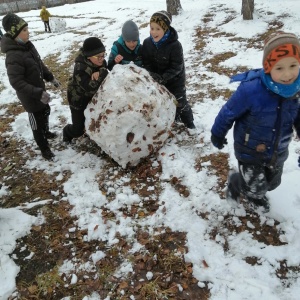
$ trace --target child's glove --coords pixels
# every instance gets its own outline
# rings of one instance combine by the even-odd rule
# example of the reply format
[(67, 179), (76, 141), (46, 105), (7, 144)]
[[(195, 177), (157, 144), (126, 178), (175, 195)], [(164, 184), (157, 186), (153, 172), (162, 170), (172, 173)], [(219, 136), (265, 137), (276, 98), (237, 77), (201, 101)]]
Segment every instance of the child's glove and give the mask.
[(225, 137), (223, 138), (218, 137), (213, 134), (211, 136), (211, 141), (214, 146), (219, 149), (225, 148), (223, 147), (225, 146), (223, 145), (228, 144), (227, 139)]
[(58, 80), (54, 78), (51, 82), (57, 89), (61, 84)]
[(149, 73), (153, 79), (154, 80), (160, 84), (163, 84), (161, 85), (165, 84), (165, 81), (162, 76), (158, 74), (153, 72), (149, 72)]
[(40, 100), (42, 103), (47, 104), (51, 101), (50, 96), (47, 92), (43, 91), (42, 96)]

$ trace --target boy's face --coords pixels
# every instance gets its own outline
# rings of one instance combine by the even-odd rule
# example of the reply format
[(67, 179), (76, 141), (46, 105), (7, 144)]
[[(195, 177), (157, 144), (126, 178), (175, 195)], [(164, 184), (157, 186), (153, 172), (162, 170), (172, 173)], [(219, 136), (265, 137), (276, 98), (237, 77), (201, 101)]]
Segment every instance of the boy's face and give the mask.
[(29, 35), (28, 26), (26, 26), (26, 28), (25, 26), (16, 38), (20, 38), (24, 43), (27, 43), (29, 40)]
[(103, 64), (103, 62), (105, 58), (105, 52), (101, 52), (103, 53), (100, 53), (94, 56), (88, 57), (89, 60), (94, 64), (98, 66), (102, 66)]
[(154, 41), (154, 42), (158, 42), (164, 35), (165, 33), (163, 29), (156, 23), (152, 22), (151, 24), (150, 22), (150, 33)]
[(138, 41), (125, 41), (125, 43), (126, 47), (130, 49), (130, 50), (134, 50), (136, 47), (138, 43)]
[(297, 59), (293, 57), (287, 57), (280, 60), (275, 64), (270, 73), (272, 80), (278, 83), (283, 84), (287, 84), (285, 85), (291, 84), (296, 80), (299, 74), (299, 67), (300, 65)]

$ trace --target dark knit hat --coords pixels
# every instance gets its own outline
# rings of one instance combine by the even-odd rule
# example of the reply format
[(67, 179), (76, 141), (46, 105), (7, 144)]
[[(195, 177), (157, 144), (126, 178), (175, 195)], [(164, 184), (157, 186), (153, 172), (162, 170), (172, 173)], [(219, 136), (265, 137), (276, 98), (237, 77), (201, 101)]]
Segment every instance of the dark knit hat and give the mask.
[(275, 64), (281, 59), (288, 57), (293, 57), (297, 59), (300, 64), (300, 44), (299, 40), (295, 34), (294, 34), (281, 31), (271, 34), (265, 41), (263, 59), (263, 66), (265, 73), (270, 73)]
[(86, 39), (83, 44), (83, 55), (87, 57), (90, 57), (100, 53), (105, 52), (105, 48), (103, 44), (99, 38), (94, 37), (90, 37)]
[(150, 23), (155, 23), (159, 25), (164, 31), (164, 32), (169, 31), (172, 20), (172, 15), (166, 11), (162, 10), (163, 11), (159, 11), (153, 14), (150, 20)]
[(18, 36), (24, 27), (28, 26), (28, 24), (21, 18), (15, 14), (13, 13), (9, 13), (3, 17), (2, 21), (2, 25), (7, 34), (11, 36), (14, 39)]
[(139, 33), (138, 26), (131, 20), (129, 20), (125, 22), (122, 28), (122, 37), (124, 41), (138, 41), (139, 39)]

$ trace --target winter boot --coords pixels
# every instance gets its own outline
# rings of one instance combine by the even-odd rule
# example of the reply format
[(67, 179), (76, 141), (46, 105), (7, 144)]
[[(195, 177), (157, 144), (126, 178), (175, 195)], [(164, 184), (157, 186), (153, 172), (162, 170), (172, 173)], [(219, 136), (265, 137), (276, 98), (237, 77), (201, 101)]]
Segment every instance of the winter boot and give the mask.
[(238, 201), (240, 196), (240, 174), (238, 173), (234, 173), (230, 175), (228, 181), (228, 187), (226, 193), (226, 198), (228, 199), (232, 199)]
[(48, 147), (43, 150), (41, 150), (42, 156), (47, 160), (52, 160), (55, 156), (52, 151), (51, 151), (49, 147)]
[(189, 122), (186, 124), (184, 125), (189, 129), (196, 129), (196, 128), (194, 124), (192, 120), (191, 122)]
[(46, 138), (49, 139), (53, 139), (57, 137), (57, 134), (53, 132), (47, 131), (45, 134)]
[(247, 200), (252, 203), (256, 206), (262, 206), (265, 210), (267, 213), (270, 209), (270, 206), (268, 198), (265, 195), (262, 199), (258, 199), (250, 197), (247, 197)]
[(68, 136), (63, 136), (63, 143), (67, 145), (71, 144), (72, 142), (72, 138), (66, 137)]

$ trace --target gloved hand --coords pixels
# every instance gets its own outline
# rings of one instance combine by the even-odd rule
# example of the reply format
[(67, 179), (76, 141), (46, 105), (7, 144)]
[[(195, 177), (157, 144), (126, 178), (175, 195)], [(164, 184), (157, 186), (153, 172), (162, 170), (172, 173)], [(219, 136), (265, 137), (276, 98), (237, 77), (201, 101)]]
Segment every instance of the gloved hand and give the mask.
[(51, 102), (50, 96), (47, 92), (43, 91), (42, 96), (40, 100), (42, 103), (47, 104), (50, 102)]
[(54, 78), (51, 82), (57, 89), (61, 84), (58, 80)]
[(298, 161), (298, 165), (300, 168), (300, 157), (299, 155)]
[(153, 72), (149, 72), (149, 73), (154, 80), (160, 84), (165, 84), (165, 82), (162, 76), (158, 74)]
[(223, 147), (225, 146), (223, 145), (228, 144), (227, 139), (225, 137), (223, 138), (218, 137), (213, 134), (211, 136), (211, 141), (214, 146), (219, 149), (225, 148)]

